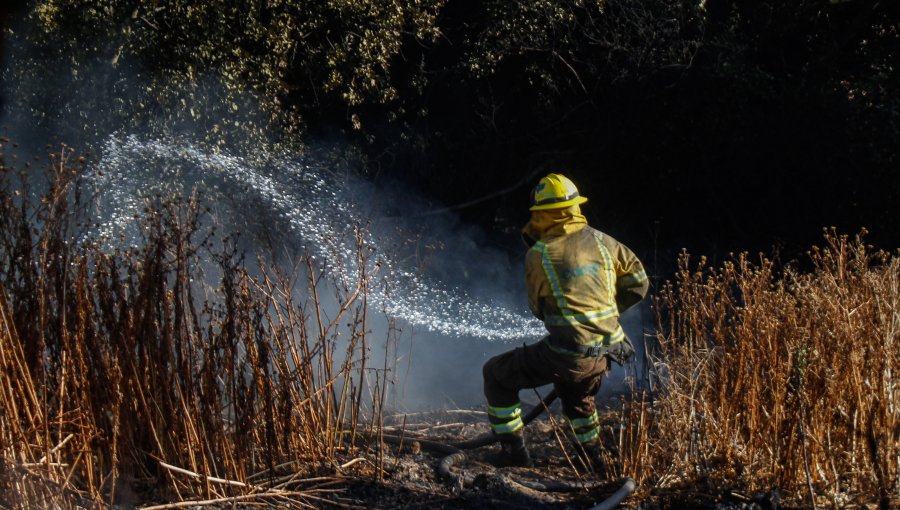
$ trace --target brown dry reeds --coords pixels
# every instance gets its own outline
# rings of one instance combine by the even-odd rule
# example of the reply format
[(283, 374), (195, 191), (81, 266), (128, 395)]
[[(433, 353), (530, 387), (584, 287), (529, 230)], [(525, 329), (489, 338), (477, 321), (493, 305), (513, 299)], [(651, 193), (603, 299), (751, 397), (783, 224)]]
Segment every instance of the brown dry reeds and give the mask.
[(708, 268), (702, 259), (693, 269), (685, 253), (676, 280), (662, 288), (659, 297), (661, 355), (658, 367), (664, 385), (650, 414), (640, 416), (648, 429), (647, 440), (626, 444), (626, 449), (647, 448), (630, 454), (643, 460), (631, 469), (643, 479), (659, 487), (714, 481), (733, 488), (764, 492), (776, 486), (787, 500), (806, 507), (825, 505), (837, 508), (872, 502), (885, 509), (900, 502), (900, 290), (900, 256), (870, 251), (859, 235), (855, 240), (828, 230), (824, 246), (810, 251), (811, 270), (805, 273), (789, 268), (777, 273), (775, 264), (764, 256), (755, 264), (744, 254), (718, 268)]
[[(114, 504), (134, 505), (149, 500), (266, 501), (287, 507), (318, 506), (329, 493), (312, 490), (327, 480), (316, 475), (340, 473), (340, 460), (371, 402), (363, 390), (367, 375), (366, 254), (359, 243), (356, 281), (331, 281), (310, 256), (286, 272), (260, 264), (252, 277), (231, 241), (216, 242), (201, 220), (204, 211), (196, 196), (184, 202), (149, 202), (140, 224), (143, 240), (138, 247), (110, 251), (74, 242), (87, 219), (75, 180), (83, 164), (65, 147), (52, 158), (45, 192), (33, 203), (26, 170), (4, 158), (0, 164), (0, 505), (5, 508), (98, 507)], [(338, 300), (337, 309), (325, 309), (321, 293)]]

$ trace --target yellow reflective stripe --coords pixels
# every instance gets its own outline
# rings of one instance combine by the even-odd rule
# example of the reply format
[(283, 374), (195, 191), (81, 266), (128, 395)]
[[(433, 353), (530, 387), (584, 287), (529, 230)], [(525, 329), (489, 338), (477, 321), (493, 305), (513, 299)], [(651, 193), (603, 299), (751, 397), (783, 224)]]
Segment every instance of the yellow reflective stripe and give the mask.
[(497, 434), (508, 434), (513, 433), (524, 427), (524, 424), (521, 418), (517, 418), (511, 421), (501, 424), (491, 424), (493, 431)]
[(594, 339), (591, 345), (595, 345), (598, 343), (602, 343), (607, 346), (613, 345), (622, 342), (626, 336), (620, 324), (614, 333), (610, 335), (603, 335)]
[(549, 252), (545, 243), (539, 241), (533, 248), (539, 251), (541, 255), (542, 266), (550, 284), (552, 293), (556, 299), (558, 307), (563, 317), (571, 317), (572, 315), (562, 290), (558, 276), (549, 258)]
[(518, 403), (514, 405), (506, 407), (500, 407), (488, 406), (488, 414), (493, 417), (505, 419), (518, 417), (521, 415), (521, 411), (520, 404)]
[(595, 337), (590, 343), (586, 344), (581, 344), (591, 347), (599, 344), (606, 345), (612, 345), (621, 342), (624, 338), (625, 334), (623, 329), (619, 324), (616, 329), (612, 334), (602, 335)]
[(616, 283), (620, 286), (625, 288), (630, 287), (637, 286), (644, 282), (647, 278), (646, 272), (643, 270), (639, 271), (639, 272), (626, 275), (619, 279), (620, 280)]
[(568, 418), (573, 428), (580, 428), (597, 425), (599, 422), (599, 417), (596, 411), (590, 416), (585, 418), (580, 418), (574, 419)]
[(616, 307), (611, 307), (604, 310), (591, 310), (582, 314), (574, 314), (567, 316), (552, 314), (546, 315), (544, 320), (547, 325), (585, 324), (589, 324), (595, 321), (599, 321), (619, 315)]
[[(566, 196), (558, 197), (560, 196), (552, 196), (548, 198), (540, 200), (536, 200), (534, 204), (535, 206), (551, 204), (564, 202), (572, 200), (580, 196), (577, 190), (571, 194)], [(546, 190), (551, 193), (554, 191), (551, 189)]]
[(599, 236), (595, 236), (595, 240), (603, 258), (607, 276), (607, 288), (609, 299), (614, 299), (616, 295), (614, 282), (616, 281), (614, 268), (612, 258), (604, 244), (602, 242), (602, 232)]
[(576, 434), (576, 437), (579, 442), (583, 444), (591, 441), (595, 439), (599, 436), (599, 428), (594, 428), (586, 433), (580, 434)]

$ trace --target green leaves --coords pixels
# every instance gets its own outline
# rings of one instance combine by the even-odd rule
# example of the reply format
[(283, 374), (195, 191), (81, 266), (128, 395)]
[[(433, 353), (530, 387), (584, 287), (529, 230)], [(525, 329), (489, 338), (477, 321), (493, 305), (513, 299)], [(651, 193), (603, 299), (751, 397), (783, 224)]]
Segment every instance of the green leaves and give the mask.
[(366, 103), (387, 103), (398, 100), (398, 81), (408, 77), (393, 74), (394, 61), (403, 58), (401, 49), (405, 43), (431, 44), (441, 34), (435, 22), (444, 0), (405, 1), (335, 0), (325, 2), (310, 0), (249, 0), (237, 3), (230, 0), (210, 0), (205, 2), (116, 0), (44, 0), (35, 6), (30, 16), (42, 29), (33, 35), (32, 42), (45, 48), (60, 49), (74, 59), (106, 53), (113, 66), (128, 64), (148, 69), (160, 80), (193, 82), (202, 76), (216, 76), (228, 89), (254, 92), (271, 113), (283, 113), (288, 102), (308, 109), (319, 103), (320, 95), (331, 96), (351, 106)]

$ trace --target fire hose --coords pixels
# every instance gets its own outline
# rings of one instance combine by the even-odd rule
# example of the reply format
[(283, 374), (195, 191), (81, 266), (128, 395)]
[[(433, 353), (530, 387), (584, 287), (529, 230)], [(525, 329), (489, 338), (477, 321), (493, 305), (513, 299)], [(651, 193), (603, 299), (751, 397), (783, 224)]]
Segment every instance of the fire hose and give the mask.
[[(442, 478), (459, 486), (472, 485), (475, 481), (475, 476), (463, 474), (459, 476), (451, 470), (453, 466), (466, 460), (465, 451), (489, 445), (499, 441), (498, 437), (490, 432), (472, 439), (448, 443), (431, 440), (384, 434), (379, 439), (392, 444), (401, 444), (405, 441), (417, 443), (420, 447), (431, 451), (444, 454), (438, 464), (437, 472)], [(593, 489), (606, 484), (602, 482), (564, 482), (527, 480), (515, 479), (515, 483), (532, 490), (544, 492), (570, 492)], [(610, 497), (589, 510), (607, 510), (613, 508), (635, 490), (636, 484), (633, 479), (626, 477), (622, 482), (622, 486)], [(526, 426), (541, 414), (558, 397), (555, 389), (549, 393), (522, 418)]]

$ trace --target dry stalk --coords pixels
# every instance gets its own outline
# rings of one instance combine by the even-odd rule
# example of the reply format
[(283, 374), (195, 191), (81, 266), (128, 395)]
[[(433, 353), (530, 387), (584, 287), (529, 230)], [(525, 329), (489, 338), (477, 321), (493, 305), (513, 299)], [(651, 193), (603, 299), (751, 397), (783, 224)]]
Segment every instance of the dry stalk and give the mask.
[[(347, 281), (336, 281), (321, 263), (304, 255), (285, 277), (279, 267), (260, 264), (251, 274), (232, 239), (216, 243), (199, 196), (148, 198), (139, 246), (114, 248), (73, 242), (83, 237), (78, 225), (89, 225), (75, 180), (82, 167), (66, 147), (54, 156), (47, 177), (47, 193), (32, 202), (32, 188), (4, 166), (0, 177), (0, 497), (14, 508), (28, 508), (54, 502), (60, 508), (119, 505), (124, 484), (141, 485), (171, 499), (193, 501), (254, 501), (248, 474), (263, 472), (276, 479), (289, 467), (302, 477), (346, 462), (344, 430), (355, 430), (365, 407), (371, 407), (370, 419), (381, 420), (383, 392), (366, 402), (360, 389), (366, 380), (369, 257), (360, 240), (356, 262), (362, 270)], [(280, 491), (279, 496), (304, 502), (296, 506), (316, 506), (312, 495)]]
[(694, 269), (685, 253), (674, 282), (662, 287), (658, 300), (661, 351), (658, 369), (664, 384), (653, 406), (653, 420), (645, 422), (646, 436), (655, 438), (646, 457), (631, 451), (627, 458), (643, 458), (645, 465), (634, 474), (644, 482), (671, 483), (673, 473), (694, 473), (695, 479), (704, 478), (755, 492), (779, 486), (785, 496), (799, 504), (818, 506), (817, 495), (826, 495), (835, 507), (862, 499), (885, 507), (897, 500), (900, 483), (900, 409), (896, 406), (900, 393), (895, 374), (900, 370), (900, 288), (900, 256), (870, 251), (859, 236), (853, 239), (828, 231), (824, 246), (809, 251), (812, 270), (804, 274), (790, 267), (779, 271), (765, 256), (753, 264), (745, 253), (717, 268), (707, 268), (703, 259)]

